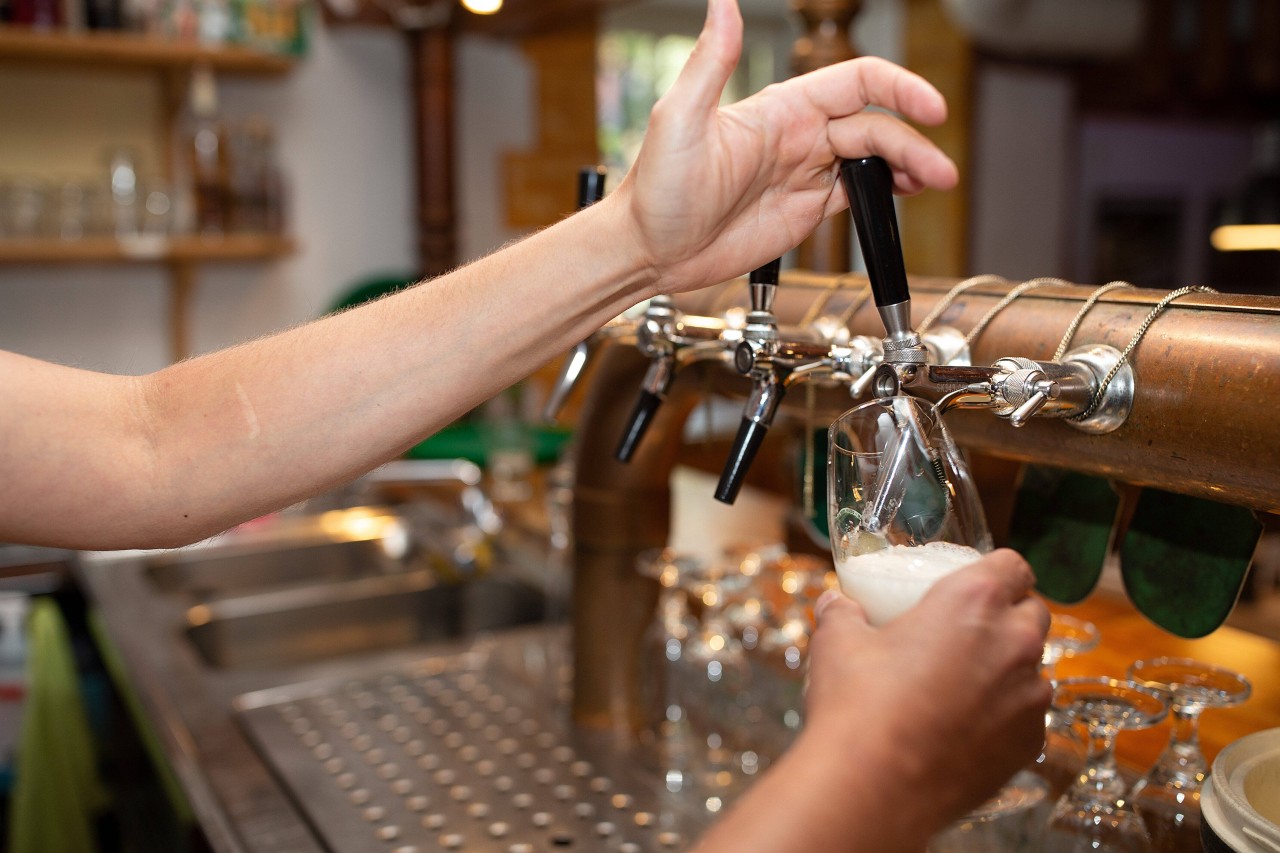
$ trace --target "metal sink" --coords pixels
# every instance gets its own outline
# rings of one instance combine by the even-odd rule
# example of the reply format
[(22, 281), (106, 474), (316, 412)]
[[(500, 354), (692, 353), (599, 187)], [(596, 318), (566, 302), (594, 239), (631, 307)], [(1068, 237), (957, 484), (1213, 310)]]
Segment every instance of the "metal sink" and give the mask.
[(306, 585), (388, 575), (406, 571), (406, 532), (400, 519), (387, 511), (359, 508), (279, 521), (189, 548), (150, 557), (145, 573), (150, 582), (162, 592), (186, 596), (190, 600), (203, 602), (301, 584)]
[(268, 667), (289, 665), (440, 640), (540, 621), (546, 608), (543, 592), (517, 579), (494, 575), (443, 584), (432, 571), (414, 571), (401, 574), (303, 586), (214, 601), (188, 608), (188, 636), (205, 662), (214, 668)]

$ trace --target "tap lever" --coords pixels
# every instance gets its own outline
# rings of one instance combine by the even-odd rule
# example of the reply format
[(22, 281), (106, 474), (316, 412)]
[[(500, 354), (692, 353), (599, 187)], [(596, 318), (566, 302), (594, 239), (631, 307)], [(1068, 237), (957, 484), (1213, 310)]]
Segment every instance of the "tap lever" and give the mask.
[[(876, 305), (888, 324), (885, 310), (909, 302), (910, 297), (893, 199), (893, 179), (891, 169), (883, 158), (875, 156), (842, 161), (841, 177), (849, 202)], [(893, 312), (893, 317), (902, 324), (898, 328), (888, 327), (890, 336), (911, 331), (908, 312)]]
[(730, 505), (735, 502), (746, 474), (766, 436), (769, 428), (768, 424), (743, 417), (733, 443), (728, 462), (723, 470), (714, 495), (717, 501)]
[(603, 165), (582, 167), (579, 172), (577, 205), (579, 210), (601, 200), (604, 195), (607, 170)]
[[(543, 420), (549, 423), (555, 423), (569, 395), (584, 371), (593, 347), (589, 339), (580, 342), (574, 346), (562, 367), (543, 411)], [(607, 170), (603, 165), (583, 167), (579, 170), (577, 206), (580, 210), (600, 201), (604, 195)]]
[(662, 397), (646, 389), (641, 389), (632, 410), (629, 420), (615, 452), (615, 458), (621, 462), (629, 462), (641, 440), (645, 434), (662, 402)]
[(781, 258), (777, 258), (752, 271), (749, 276), (751, 307), (752, 313), (772, 313), (774, 301), (778, 284)]

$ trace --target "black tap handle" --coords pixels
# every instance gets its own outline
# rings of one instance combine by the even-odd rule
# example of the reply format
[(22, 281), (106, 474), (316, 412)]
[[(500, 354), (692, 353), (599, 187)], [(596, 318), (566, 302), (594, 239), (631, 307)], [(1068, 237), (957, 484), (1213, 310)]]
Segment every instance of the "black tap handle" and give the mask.
[(740, 490), (746, 475), (766, 436), (769, 428), (767, 424), (744, 417), (741, 422), (730, 451), (729, 458), (723, 470), (714, 495), (717, 501), (727, 504), (733, 504)]
[(602, 199), (604, 195), (607, 172), (605, 166), (590, 166), (581, 168), (579, 173), (578, 190), (578, 209), (582, 209)]
[(765, 312), (771, 312), (779, 278), (781, 258), (777, 258), (752, 271), (749, 276), (749, 282), (752, 311)]
[(849, 202), (876, 305), (882, 307), (908, 302), (910, 298), (893, 198), (893, 178), (891, 169), (882, 157), (871, 157), (843, 161), (840, 168), (842, 180)]
[(629, 462), (652, 421), (662, 401), (662, 397), (646, 389), (641, 389), (622, 437), (615, 451), (615, 458), (620, 462)]

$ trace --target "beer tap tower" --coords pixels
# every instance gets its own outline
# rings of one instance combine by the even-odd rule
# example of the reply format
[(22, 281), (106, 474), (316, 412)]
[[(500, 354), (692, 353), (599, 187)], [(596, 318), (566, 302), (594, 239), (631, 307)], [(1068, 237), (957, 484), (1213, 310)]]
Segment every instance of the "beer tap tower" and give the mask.
[(1062, 418), (1087, 433), (1107, 433), (1124, 423), (1131, 409), (1134, 392), (1132, 369), (1115, 348), (1094, 346), (1070, 351), (1061, 362), (1002, 356), (989, 367), (927, 364), (927, 351), (910, 320), (911, 302), (893, 205), (891, 169), (881, 157), (843, 161), (840, 173), (852, 210), (878, 312), (887, 332), (883, 345), (884, 357), (873, 378), (873, 393), (880, 398), (905, 393), (932, 401), (943, 414), (954, 408), (986, 408), (1020, 428), (1034, 415)]

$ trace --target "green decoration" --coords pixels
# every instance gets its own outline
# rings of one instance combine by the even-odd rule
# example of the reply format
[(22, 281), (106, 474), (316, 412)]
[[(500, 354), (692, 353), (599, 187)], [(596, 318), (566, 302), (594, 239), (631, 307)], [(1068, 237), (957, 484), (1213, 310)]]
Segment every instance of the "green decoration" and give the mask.
[(1262, 528), (1250, 509), (1147, 488), (1140, 497), (1120, 554), (1124, 588), (1138, 610), (1158, 626), (1176, 635), (1188, 638), (1203, 637), (1218, 628), (1228, 617), (1242, 589)]

